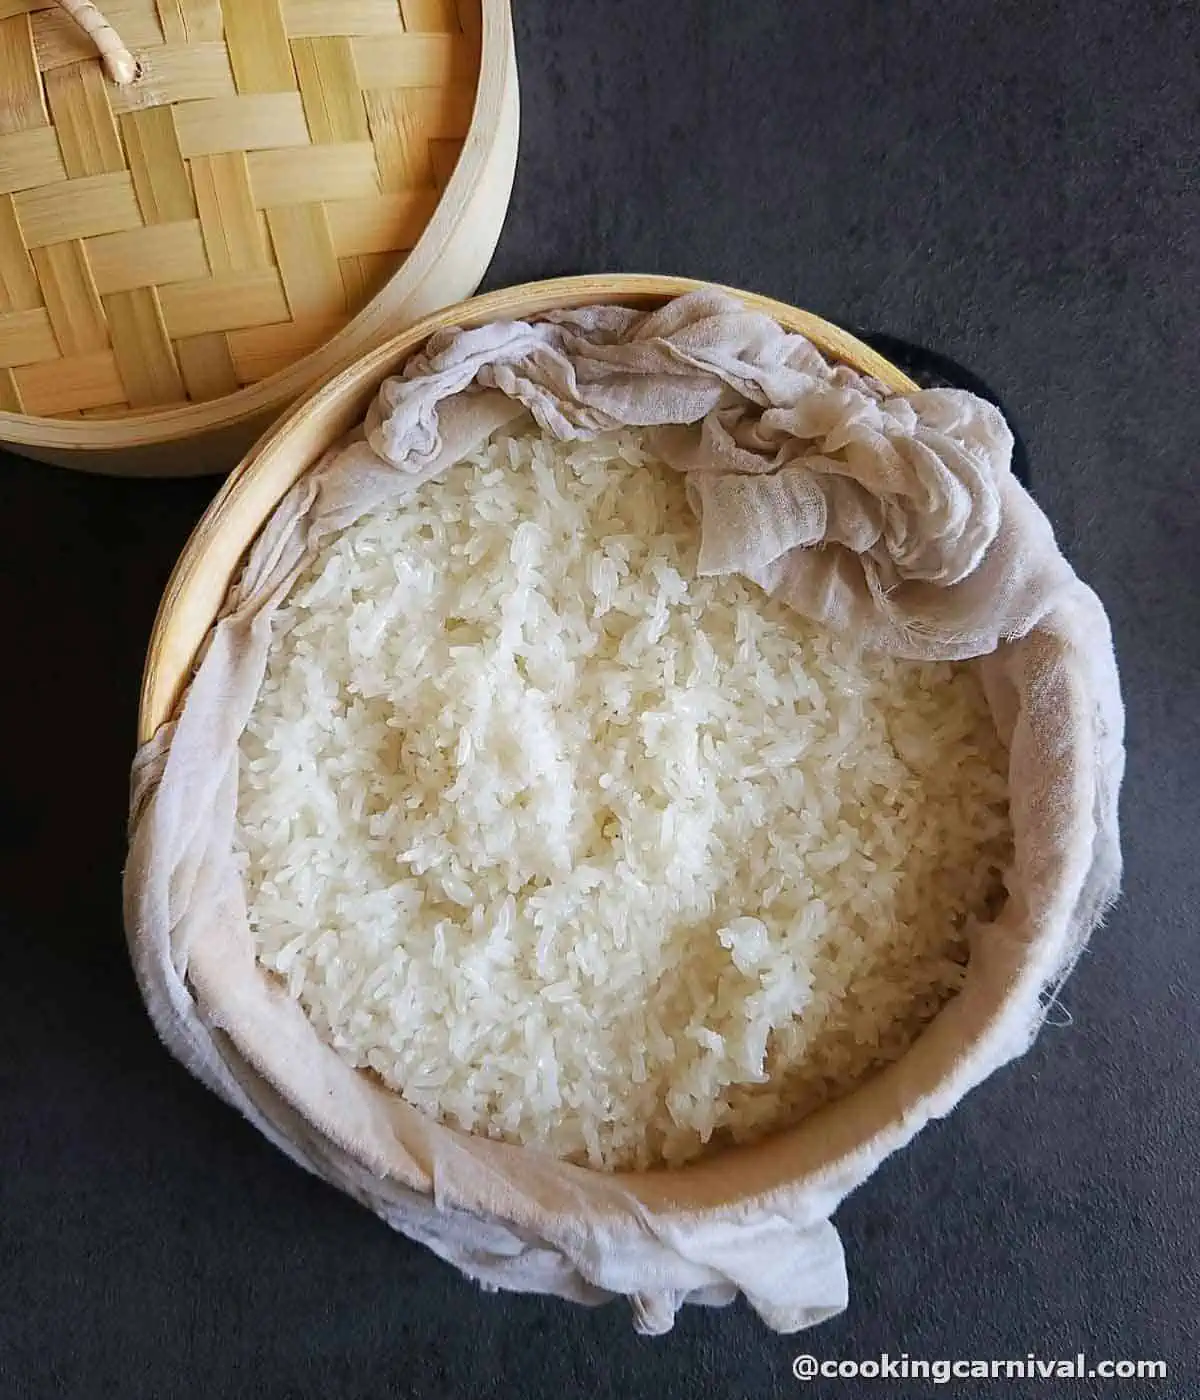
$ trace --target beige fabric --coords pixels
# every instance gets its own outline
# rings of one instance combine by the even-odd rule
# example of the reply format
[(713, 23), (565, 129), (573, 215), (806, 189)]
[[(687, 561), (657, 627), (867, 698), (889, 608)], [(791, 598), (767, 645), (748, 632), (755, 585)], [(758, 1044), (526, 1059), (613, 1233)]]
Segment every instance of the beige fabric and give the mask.
[[(141, 750), (135, 764), (125, 913), (133, 960), (151, 1016), (171, 1051), (298, 1162), (333, 1182), (487, 1287), (546, 1292), (588, 1303), (626, 1294), (640, 1331), (667, 1331), (681, 1302), (727, 1303), (740, 1290), (771, 1328), (787, 1332), (824, 1320), (847, 1304), (846, 1270), (830, 1213), (888, 1155), (1032, 1041), (1051, 997), (1118, 888), (1117, 799), (1123, 763), (1121, 703), (1106, 614), (1058, 552), (1047, 520), (1010, 474), (1011, 436), (995, 409), (966, 393), (941, 389), (897, 396), (847, 370), (830, 368), (806, 341), (721, 295), (695, 292), (650, 315), (609, 307), (440, 335), (381, 391), (359, 439), (328, 455), (278, 506), (230, 597), (177, 719)], [(979, 657), (994, 714), (1010, 749), (1015, 855), (1004, 912), (975, 936), (966, 985), (901, 1061), (785, 1133), (680, 1170), (609, 1176), (443, 1128), (347, 1065), (321, 1043), (296, 1004), (256, 966), (231, 842), (236, 800), (236, 745), (262, 679), (273, 610), (325, 535), (443, 470), (525, 404), (549, 432), (572, 438), (624, 423), (654, 428), (657, 448), (682, 472), (701, 519), (703, 569), (746, 571), (803, 613), (910, 657)]]

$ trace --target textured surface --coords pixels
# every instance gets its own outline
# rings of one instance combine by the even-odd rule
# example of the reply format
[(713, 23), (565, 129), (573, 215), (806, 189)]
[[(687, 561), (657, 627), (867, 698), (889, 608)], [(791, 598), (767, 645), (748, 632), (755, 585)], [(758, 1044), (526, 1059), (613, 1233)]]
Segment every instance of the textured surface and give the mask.
[[(253, 949), (347, 1063), (372, 1070), (416, 1106), (458, 1128), (611, 1170), (683, 1164), (708, 1149), (763, 1138), (902, 1055), (939, 1007), (963, 986), (972, 919), (994, 914), (1012, 852), (1007, 753), (971, 668), (897, 660), (811, 622), (736, 575), (737, 548), (709, 578), (689, 492), (701, 492), (704, 538), (721, 532), (706, 473), (678, 473), (637, 428), (587, 443), (556, 444), (528, 426), (481, 448), (392, 508), (373, 510), (323, 547), (271, 621), (274, 640), (239, 752), (236, 848), (243, 853)], [(837, 418), (823, 424), (824, 442), (842, 438)], [(799, 447), (821, 462), (822, 440)]]
[(102, 7), (142, 67), (136, 82), (120, 87), (107, 81), (91, 41), (52, 0), (0, 0), (0, 403), (1, 408), (42, 417), (110, 416), (214, 399), (283, 369), (334, 335), (399, 266), (427, 223), (454, 166), (469, 122), (479, 64), (480, 0), (221, 0), (107, 0)]
[(1028, 1352), (1167, 1358), (1175, 1378), (1158, 1386), (963, 1384), (955, 1395), (1195, 1395), (1200, 1215), (1195, 1172), (1200, 880), (1195, 857), (1200, 630), (1194, 374), (1198, 247), (1194, 11), (1184, 4), (984, 4), (953, 20), (944, 6), (624, 4), (590, 7), (525, 0), (517, 16), (525, 127), (512, 213), (488, 283), (604, 267), (707, 275), (786, 298), (847, 324), (929, 343), (985, 377), (1024, 433), (1035, 488), (1073, 561), (1100, 592), (1113, 618), (1130, 714), (1126, 895), (1066, 988), (1070, 1029), (1048, 1028), (1035, 1050), (889, 1164), (837, 1216), (850, 1253), (851, 1312), (800, 1340), (767, 1335), (745, 1309), (685, 1313), (670, 1338), (638, 1341), (619, 1307), (589, 1313), (534, 1299), (490, 1299), (291, 1166), (164, 1056), (142, 1014), (124, 958), (117, 887), (140, 663), (160, 589), (213, 484), (104, 481), (5, 458), (0, 466), (11, 748), (0, 782), (0, 933), (8, 954), (0, 1051), (0, 1395), (26, 1397), (337, 1397), (632, 1396), (946, 1395), (952, 1387), (834, 1381), (799, 1388), (787, 1369), (794, 1355), (1024, 1356)]

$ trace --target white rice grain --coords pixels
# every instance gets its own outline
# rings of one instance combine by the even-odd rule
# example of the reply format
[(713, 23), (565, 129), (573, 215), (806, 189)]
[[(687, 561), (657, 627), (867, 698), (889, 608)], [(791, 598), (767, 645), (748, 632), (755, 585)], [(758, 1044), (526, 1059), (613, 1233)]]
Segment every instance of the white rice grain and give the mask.
[(506, 434), (419, 491), (409, 506), (364, 518), (330, 542), (277, 613), (267, 675), (241, 746), (239, 829), (256, 950), (336, 1051), (447, 1123), (608, 1169), (684, 1163), (715, 1139), (750, 1140), (797, 1118), (901, 1053), (963, 980), (966, 927), (995, 903), (1009, 843), (1004, 754), (969, 668), (891, 661), (811, 626), (743, 580), (696, 578), (697, 529), (680, 478), (646, 457), (634, 432), (563, 446), (526, 429)]

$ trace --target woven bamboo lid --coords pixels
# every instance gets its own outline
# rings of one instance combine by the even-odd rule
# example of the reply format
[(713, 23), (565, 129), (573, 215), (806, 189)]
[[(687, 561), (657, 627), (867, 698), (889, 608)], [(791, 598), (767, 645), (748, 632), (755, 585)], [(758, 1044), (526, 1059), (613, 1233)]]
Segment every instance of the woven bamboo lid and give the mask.
[[(308, 385), (421, 315), (471, 293), (491, 255), (507, 203), (516, 143), (516, 93), (507, 0), (99, 0), (101, 10), (137, 62), (133, 82), (115, 83), (99, 58), (96, 41), (52, 0), (0, 0), (0, 439), (18, 451), (93, 469), (145, 472), (225, 469), (235, 449)], [(193, 452), (147, 453), (149, 446), (238, 427), (215, 461), (212, 442)]]

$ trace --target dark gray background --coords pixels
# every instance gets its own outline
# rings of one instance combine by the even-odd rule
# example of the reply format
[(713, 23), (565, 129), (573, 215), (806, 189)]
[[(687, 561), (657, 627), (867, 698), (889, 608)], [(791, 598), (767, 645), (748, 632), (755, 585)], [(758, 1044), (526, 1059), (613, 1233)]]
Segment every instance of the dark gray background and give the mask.
[[(1168, 1360), (1174, 1376), (1159, 1387), (1109, 1386), (1107, 1393), (1197, 1396), (1197, 943), (1200, 654), (1197, 349), (1197, 10), (1182, 3), (1063, 3), (571, 3), (517, 0), (524, 131), (511, 213), (487, 286), (574, 271), (659, 271), (709, 277), (772, 294), (847, 324), (926, 342), (968, 364), (999, 392), (1028, 443), (1035, 489), (1070, 556), (1113, 616), (1129, 712), (1125, 896), (1068, 985), (1069, 1029), (1048, 1029), (1033, 1051), (889, 1164), (840, 1211), (853, 1297), (844, 1317), (798, 1339), (770, 1335), (746, 1309), (688, 1310), (667, 1339), (636, 1339), (623, 1306), (587, 1311), (540, 1299), (487, 1296), (286, 1161), (165, 1056), (144, 1018), (125, 959), (119, 905), (126, 781), (141, 660), (161, 586), (213, 484), (95, 480), (6, 457), (0, 463), (5, 745), (0, 768), (0, 1397), (377, 1397), (797, 1395), (792, 1356), (1075, 1354)], [(925, 1387), (824, 1382), (810, 1394), (1089, 1395), (1089, 1384)]]

